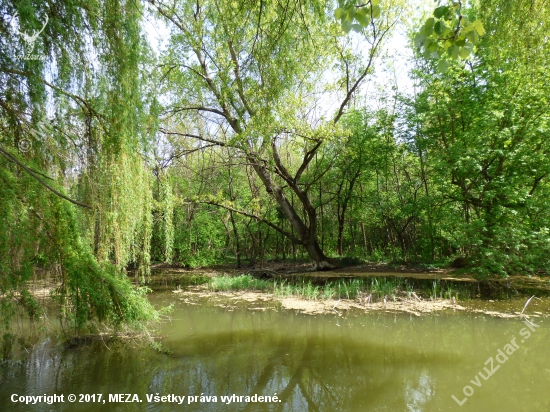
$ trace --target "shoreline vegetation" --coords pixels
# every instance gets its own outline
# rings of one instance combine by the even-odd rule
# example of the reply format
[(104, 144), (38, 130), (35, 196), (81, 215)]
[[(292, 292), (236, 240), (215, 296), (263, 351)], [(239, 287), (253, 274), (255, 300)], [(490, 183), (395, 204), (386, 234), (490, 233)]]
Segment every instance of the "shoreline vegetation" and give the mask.
[[(521, 317), (526, 315), (501, 303), (522, 300), (526, 301), (532, 295), (538, 299), (550, 296), (550, 283), (547, 278), (534, 276), (528, 278), (524, 276), (488, 279), (482, 281), (466, 276), (457, 276), (445, 271), (391, 272), (388, 267), (378, 267), (377, 271), (364, 271), (361, 266), (335, 272), (305, 272), (285, 271), (281, 273), (272, 269), (226, 270), (169, 270), (152, 277), (152, 288), (170, 290), (186, 303), (193, 304), (204, 303), (204, 298), (222, 301), (221, 306), (232, 308), (234, 302), (242, 302), (251, 310), (264, 310), (266, 305), (256, 306), (258, 302), (272, 301), (287, 309), (295, 309), (308, 314), (337, 313), (342, 310), (355, 309), (366, 311), (376, 310), (411, 313), (417, 316), (439, 310), (466, 310), (506, 318)], [(532, 316), (544, 316), (543, 312), (537, 312)]]

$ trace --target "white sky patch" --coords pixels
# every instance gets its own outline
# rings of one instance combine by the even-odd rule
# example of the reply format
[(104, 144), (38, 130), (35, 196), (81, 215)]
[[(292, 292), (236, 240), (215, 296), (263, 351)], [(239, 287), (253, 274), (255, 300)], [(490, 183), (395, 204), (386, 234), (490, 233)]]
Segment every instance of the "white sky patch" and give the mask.
[(374, 109), (380, 108), (380, 97), (384, 96), (388, 98), (398, 93), (410, 96), (414, 94), (415, 90), (414, 83), (410, 75), (414, 64), (414, 53), (412, 42), (409, 38), (407, 31), (425, 19), (435, 6), (433, 1), (421, 0), (411, 0), (409, 5), (410, 9), (405, 12), (404, 21), (399, 22), (393, 31), (390, 38), (385, 41), (382, 48), (383, 52), (376, 62), (374, 75), (365, 83), (360, 92), (358, 100), (362, 100), (363, 104)]
[(170, 30), (164, 21), (156, 18), (149, 10), (145, 9), (144, 12), (144, 17), (142, 21), (142, 28), (146, 35), (148, 43), (149, 43), (152, 49), (158, 57), (167, 48), (170, 38)]

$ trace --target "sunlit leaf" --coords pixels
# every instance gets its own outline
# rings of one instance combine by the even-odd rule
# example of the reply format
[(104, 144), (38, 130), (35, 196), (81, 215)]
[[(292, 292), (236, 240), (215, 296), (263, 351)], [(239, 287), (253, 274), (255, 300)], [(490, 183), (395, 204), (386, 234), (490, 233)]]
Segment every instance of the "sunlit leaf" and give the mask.
[(455, 44), (454, 44), (448, 48), (447, 51), (448, 55), (453, 59), (457, 59), (459, 55), (459, 47)]
[(466, 33), (468, 33), (474, 30), (474, 24), (472, 23), (467, 23), (469, 24), (465, 24), (462, 30)]
[(479, 42), (479, 36), (476, 30), (471, 30), (467, 35), (468, 39), (471, 43), (476, 44)]
[(431, 52), (427, 49), (429, 48), (424, 48), (424, 50), (423, 55), (425, 59), (429, 59), (431, 56)]
[(435, 18), (429, 18), (425, 23), (422, 30), (425, 35), (428, 36), (433, 33), (435, 20), (433, 19)]
[(356, 19), (357, 17), (358, 16), (365, 16), (370, 15), (370, 10), (365, 7), (359, 7), (361, 8), (357, 8), (356, 15)]
[(481, 21), (477, 20), (474, 22), (473, 23), (475, 30), (479, 36), (483, 36), (485, 34), (485, 30)]
[(367, 15), (361, 14), (357, 14), (356, 16), (356, 20), (362, 25), (360, 26), (366, 27), (369, 25), (370, 21), (369, 17)]
[(468, 44), (461, 48), (459, 54), (460, 58), (465, 59), (468, 57), (473, 50), (473, 46), (470, 44)]

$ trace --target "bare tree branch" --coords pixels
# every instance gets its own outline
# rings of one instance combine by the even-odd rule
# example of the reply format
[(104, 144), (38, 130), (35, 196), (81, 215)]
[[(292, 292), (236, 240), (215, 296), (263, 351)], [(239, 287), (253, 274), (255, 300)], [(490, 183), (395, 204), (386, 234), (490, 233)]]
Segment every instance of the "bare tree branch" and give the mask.
[(193, 138), (198, 140), (214, 144), (215, 145), (223, 147), (228, 146), (225, 142), (222, 142), (217, 140), (209, 139), (203, 136), (185, 133), (175, 132), (170, 132), (163, 128), (159, 128), (159, 131), (167, 135), (174, 135)]
[(219, 110), (218, 109), (199, 106), (192, 106), (188, 107), (177, 107), (166, 112), (164, 113), (177, 113), (183, 111), (193, 111), (191, 110), (202, 111), (211, 112), (217, 114), (226, 118), (226, 114)]
[(198, 203), (208, 204), (223, 208), (224, 209), (252, 218), (265, 224), (287, 237), (293, 242), (297, 244), (303, 244), (303, 242), (288, 232), (273, 223), (262, 217), (242, 210), (237, 209), (227, 205), (219, 203), (209, 200), (203, 200)]

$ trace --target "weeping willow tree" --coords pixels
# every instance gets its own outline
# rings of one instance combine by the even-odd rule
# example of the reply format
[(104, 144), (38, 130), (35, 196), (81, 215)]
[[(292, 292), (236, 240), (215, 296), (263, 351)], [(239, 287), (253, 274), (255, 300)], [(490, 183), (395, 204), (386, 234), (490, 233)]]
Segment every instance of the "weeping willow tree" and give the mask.
[(0, 307), (4, 329), (9, 328), (9, 320), (19, 303), (33, 317), (42, 309), (29, 291), (34, 276), (39, 272), (53, 274), (57, 286), (53, 292), (65, 320), (79, 330), (94, 321), (105, 321), (112, 325), (126, 324), (137, 327), (158, 316), (145, 297), (145, 289), (132, 287), (124, 269), (130, 264), (136, 265), (142, 277), (148, 274), (152, 205), (151, 180), (146, 160), (154, 124), (151, 120), (155, 105), (141, 103), (155, 99), (141, 99), (151, 91), (149, 78), (143, 71), (148, 51), (140, 32), (141, 9), (139, 4), (130, 0), (108, 0), (44, 2), (37, 0), (12, 2), (1, 0), (0, 5), (0, 211)]

